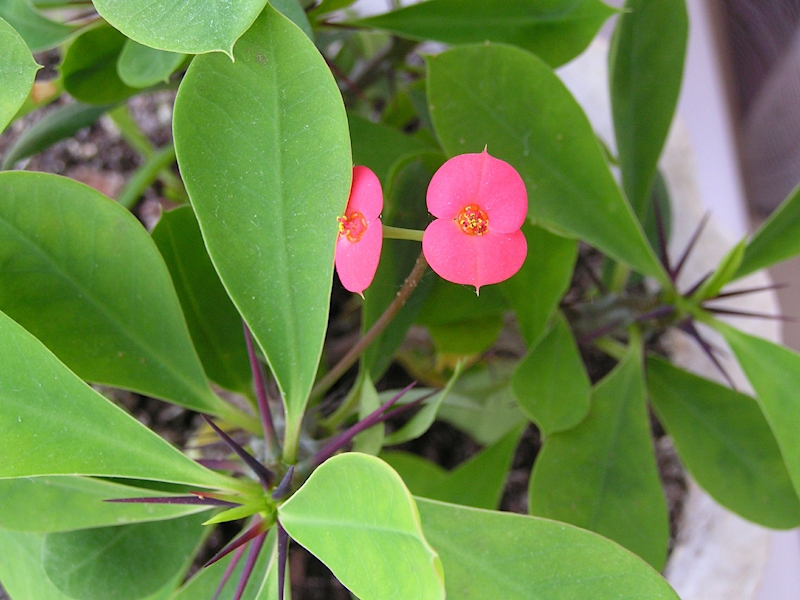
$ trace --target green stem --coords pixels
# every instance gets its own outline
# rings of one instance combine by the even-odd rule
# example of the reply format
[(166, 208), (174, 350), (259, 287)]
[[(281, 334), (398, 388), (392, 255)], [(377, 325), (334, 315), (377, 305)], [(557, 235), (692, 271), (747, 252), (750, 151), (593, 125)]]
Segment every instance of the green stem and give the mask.
[(140, 166), (131, 178), (121, 193), (117, 200), (119, 204), (129, 209), (133, 207), (144, 192), (148, 188), (158, 179), (160, 172), (173, 164), (176, 159), (174, 145), (170, 143), (166, 146), (149, 157), (144, 164)]
[(406, 302), (418, 284), (428, 265), (424, 255), (420, 253), (412, 270), (399, 292), (384, 312), (368, 331), (334, 367), (319, 380), (312, 390), (310, 396), (312, 400), (321, 396), (353, 365), (372, 342), (382, 333)]
[(408, 240), (421, 242), (423, 237), (423, 231), (402, 228), (383, 225), (383, 237), (386, 239)]
[(602, 337), (593, 342), (594, 346), (606, 354), (618, 360), (621, 360), (627, 351), (625, 345), (609, 337)]
[(621, 293), (624, 289), (630, 274), (630, 269), (624, 264), (617, 262), (614, 266), (610, 288), (613, 292)]

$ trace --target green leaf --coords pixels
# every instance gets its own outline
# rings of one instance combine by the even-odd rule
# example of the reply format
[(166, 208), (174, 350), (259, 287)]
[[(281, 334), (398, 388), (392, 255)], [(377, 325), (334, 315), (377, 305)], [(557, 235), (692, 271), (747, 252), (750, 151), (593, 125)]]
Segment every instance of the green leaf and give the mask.
[(431, 113), (437, 134), (448, 155), (482, 151), (487, 146), (490, 154), (508, 162), (519, 171), (527, 185), (530, 221), (555, 232), (578, 237), (615, 259), (667, 284), (667, 277), (647, 242), (639, 224), (616, 184), (586, 116), (558, 77), (536, 56), (514, 47), (486, 44), (456, 48), (429, 58), (428, 93)]
[(47, 575), (54, 585), (67, 595), (78, 600), (90, 600), (102, 598), (138, 599), (153, 593), (169, 583), (194, 554), (203, 536), (202, 515), (192, 515), (165, 521), (49, 534), (45, 537), (42, 552), (42, 561)]
[(94, 123), (103, 114), (109, 110), (110, 106), (98, 106), (79, 103), (70, 103), (58, 107), (41, 118), (23, 132), (5, 154), (1, 169), (6, 170), (12, 168), (16, 162), (33, 155), (64, 139), (72, 137), (77, 131)]
[(438, 549), (445, 569), (448, 600), (473, 600), (495, 598), (506, 600), (572, 600), (580, 598), (626, 600), (678, 600), (678, 596), (661, 576), (640, 559), (611, 541), (593, 533), (565, 524), (523, 515), (461, 507), (423, 499), (416, 499), (426, 537)]
[(0, 528), (12, 530), (36, 532), (54, 532), (169, 519), (210, 509), (202, 506), (105, 502), (109, 499), (165, 496), (164, 493), (91, 478), (57, 476), (8, 479), (0, 480)]
[(307, 16), (303, 8), (298, 0), (270, 0), (271, 5), (289, 19), (296, 25), (313, 41), (314, 39), (314, 33)]
[(699, 301), (715, 297), (726, 284), (730, 282), (742, 262), (745, 250), (745, 240), (743, 240), (732, 248), (721, 261), (714, 273), (709, 277), (693, 295), (691, 299)]
[(374, 123), (348, 111), (349, 128), (352, 144), (353, 164), (367, 166), (377, 175), (384, 186), (388, 186), (390, 170), (401, 157), (428, 149), (428, 146), (417, 138), (404, 134), (400, 130), (381, 123)]
[(596, 532), (613, 540), (632, 551), (660, 570), (665, 562), (669, 531), (667, 509), (659, 478), (651, 439), (639, 345), (632, 342), (626, 355), (613, 371), (597, 385), (592, 398), (592, 406), (588, 415), (578, 426), (565, 432), (555, 433), (546, 441), (535, 462), (529, 489), (529, 507), (531, 514), (570, 523)]
[(32, 52), (40, 52), (55, 47), (68, 39), (75, 31), (77, 27), (65, 25), (46, 18), (38, 11), (33, 8), (28, 0), (0, 0), (0, 17), (6, 21), (18, 32)]
[(756, 398), (772, 430), (795, 489), (800, 495), (800, 437), (797, 432), (800, 421), (800, 405), (797, 401), (797, 394), (800, 387), (800, 355), (787, 348), (757, 337), (749, 335), (719, 321), (714, 321), (712, 326), (722, 334), (732, 350), (756, 393)]
[(135, 88), (127, 86), (120, 78), (117, 72), (117, 62), (126, 42), (126, 37), (109, 25), (101, 25), (88, 30), (76, 38), (68, 48), (61, 65), (61, 72), (65, 89), (77, 100), (91, 104), (100, 105), (118, 102), (138, 92)]
[(371, 456), (350, 452), (333, 457), (316, 469), (305, 483), (279, 510), (279, 520), (291, 537), (320, 559), (347, 588), (362, 600), (384, 600), (388, 598), (444, 599), (444, 586), (441, 564), (436, 553), (423, 538), (415, 502), (397, 473), (379, 459)]
[(116, 65), (118, 75), (122, 82), (131, 88), (146, 88), (161, 82), (167, 82), (172, 74), (181, 66), (186, 59), (186, 54), (164, 51), (142, 45), (129, 39), (125, 43)]
[(13, 171), (0, 173), (0, 303), (0, 308), (42, 341), (81, 378), (94, 382), (129, 389), (224, 417), (244, 426), (259, 428), (255, 420), (234, 408), (212, 393), (192, 344), (169, 274), (156, 247), (140, 223), (128, 211), (95, 190), (70, 179), (43, 173)]
[(746, 248), (742, 262), (733, 278), (739, 278), (760, 269), (771, 266), (788, 259), (800, 253), (800, 186), (797, 186), (789, 195), (780, 206), (755, 233)]
[(386, 436), (384, 446), (400, 444), (417, 438), (426, 433), (433, 423), (443, 402), (452, 389), (453, 385), (457, 382), (463, 371), (465, 362), (462, 360), (457, 363), (453, 373), (444, 388), (426, 401), (420, 410), (399, 429)]
[(144, 45), (162, 50), (188, 54), (200, 54), (217, 51), (225, 53), (232, 59), (234, 44), (251, 26), (266, 4), (266, 0), (168, 0), (151, 3), (144, 8), (139, 0), (94, 0), (94, 6), (102, 17), (126, 36)]
[(310, 17), (315, 18), (320, 15), (345, 8), (353, 4), (356, 0), (322, 0), (322, 2), (308, 13)]
[(133, 418), (94, 391), (72, 373), (36, 339), (4, 314), (0, 312), (0, 439), (5, 452), (0, 465), (0, 479), (49, 475), (87, 475), (129, 478), (173, 482), (206, 488), (241, 489), (234, 480), (206, 469), (184, 455)]
[(44, 570), (41, 560), (41, 552), (44, 536), (40, 534), (6, 531), (0, 528), (0, 580), (3, 588), (13, 600), (73, 600), (61, 592), (50, 580)]
[(659, 157), (663, 149), (676, 107), (682, 76), (688, 36), (688, 19), (684, 0), (671, 0), (656, 2), (645, 0), (628, 0), (616, 26), (609, 54), (609, 71), (612, 111), (624, 190), (635, 213), (641, 217), (650, 198), (650, 192)]
[(193, 341), (206, 372), (212, 380), (225, 388), (252, 396), (252, 375), (245, 342), (241, 317), (225, 291), (207, 253), (198, 224), (191, 207), (185, 206), (164, 213), (151, 234), (171, 274)]
[(554, 432), (568, 430), (581, 422), (589, 410), (591, 391), (591, 383), (585, 369), (581, 355), (568, 324), (564, 316), (560, 314), (555, 318), (553, 326), (527, 354), (520, 362), (512, 379), (512, 388), (514, 395), (523, 411), (539, 428), (546, 438)]
[(17, 112), (24, 102), (32, 88), (36, 72), (40, 67), (34, 60), (22, 37), (7, 22), (0, 18), (0, 54), (3, 58), (0, 64), (0, 81), (4, 82), (0, 90), (0, 132), (4, 129)]
[(570, 61), (585, 49), (597, 33), (600, 27), (616, 10), (597, 0), (540, 0), (536, 2), (525, 0), (430, 0), (370, 18), (355, 21), (351, 24), (387, 30), (399, 35), (419, 40), (431, 39), (451, 44), (467, 44), (488, 41), (517, 45), (538, 55), (546, 62), (555, 67)]
[(785, 529), (796, 527), (800, 524), (800, 504), (773, 434), (756, 401), (750, 397), (708, 380), (691, 374), (660, 359), (650, 358), (647, 362), (647, 381), (651, 399), (661, 421), (671, 436), (682, 461), (700, 485), (710, 493), (719, 503), (746, 518), (767, 527)]
[(340, 93), (323, 59), (309, 39), (277, 11), (269, 7), (236, 46), (236, 63), (219, 54), (196, 57), (184, 78), (175, 103), (174, 132), (178, 161), (210, 255), (227, 290), (261, 346), (283, 394), (287, 415), (286, 460), (293, 462), (302, 415), (316, 373), (327, 325), (338, 217), (343, 213), (350, 190), (351, 164), (346, 117)]
[(483, 450), (451, 471), (446, 471), (437, 465), (418, 456), (402, 452), (387, 452), (380, 454), (382, 458), (401, 475), (412, 494), (431, 499), (479, 508), (494, 509), (500, 504), (507, 476), (518, 443), (525, 426), (518, 426), (493, 445)]
[[(439, 154), (424, 153), (412, 155), (399, 159), (388, 178), (390, 182), (386, 195), (382, 220), (385, 225), (423, 230), (430, 220), (425, 201), (425, 194), (432, 175), (443, 160)], [(384, 239), (379, 265), (372, 283), (365, 291), (362, 309), (362, 332), (366, 332), (381, 316), (396, 297), (404, 282), (411, 272), (420, 253), (419, 243), (404, 240)], [(404, 339), (409, 328), (416, 318), (437, 277), (429, 271), (419, 282), (409, 298), (390, 323), (370, 345), (362, 357), (362, 368), (368, 368), (373, 381), (377, 381), (387, 369)], [(387, 137), (384, 141), (388, 144), (395, 144)], [(354, 155), (359, 144), (354, 143)]]
[(561, 300), (569, 288), (578, 251), (577, 240), (565, 238), (551, 233), (545, 229), (526, 223), (521, 227), (528, 243), (528, 252), (524, 263), (519, 272), (508, 280), (500, 284), (500, 288), (504, 293), (515, 310), (521, 331), (529, 347), (538, 340)]

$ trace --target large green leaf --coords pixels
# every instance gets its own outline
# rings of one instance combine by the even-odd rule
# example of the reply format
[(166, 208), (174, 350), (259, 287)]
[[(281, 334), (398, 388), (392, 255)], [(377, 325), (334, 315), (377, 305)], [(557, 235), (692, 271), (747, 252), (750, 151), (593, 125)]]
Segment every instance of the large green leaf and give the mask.
[(47, 575), (53, 584), (67, 595), (78, 600), (93, 600), (103, 598), (115, 598), (121, 600), (135, 600), (153, 594), (173, 580), (195, 553), (204, 533), (201, 523), (204, 519), (204, 515), (192, 515), (160, 522), (144, 523), (49, 534), (45, 537), (42, 549), (42, 561)]
[(456, 48), (427, 59), (429, 67), (428, 92), (431, 113), (438, 136), (448, 155), (482, 151), (486, 146), (490, 154), (508, 162), (519, 171), (527, 186), (530, 221), (546, 228), (580, 238), (614, 258), (666, 283), (667, 279), (645, 237), (639, 224), (616, 184), (589, 122), (577, 103), (557, 76), (537, 56), (510, 46), (483, 44)]
[(184, 54), (165, 51), (142, 45), (132, 40), (127, 40), (119, 57), (116, 66), (118, 77), (127, 85), (134, 88), (145, 88), (159, 83), (168, 81), (170, 77), (187, 58)]
[(800, 526), (800, 504), (773, 434), (758, 405), (753, 398), (687, 372), (659, 359), (651, 358), (647, 360), (647, 381), (651, 399), (661, 421), (672, 437), (681, 459), (695, 478), (718, 502), (748, 519), (771, 528), (790, 528)]
[(207, 254), (197, 222), (191, 207), (186, 206), (164, 213), (151, 234), (165, 261), (172, 277), (193, 341), (206, 372), (212, 380), (226, 388), (252, 396), (252, 375), (244, 337), (241, 317), (228, 296)]
[(6, 21), (18, 32), (32, 52), (39, 52), (57, 46), (71, 36), (77, 27), (62, 24), (48, 19), (32, 7), (29, 0), (0, 0), (0, 17)]
[(713, 326), (722, 333), (735, 355), (755, 391), (757, 400), (774, 434), (795, 489), (800, 495), (800, 437), (797, 433), (800, 426), (800, 402), (797, 397), (800, 386), (800, 356), (792, 350), (757, 337), (746, 334), (728, 325), (715, 321)]
[(0, 528), (23, 531), (40, 532), (54, 532), (167, 519), (210, 509), (205, 506), (105, 502), (109, 499), (164, 496), (162, 492), (128, 486), (103, 480), (81, 477), (30, 477), (0, 480)]
[(210, 488), (237, 489), (241, 486), (233, 480), (204, 468), (181, 453), (133, 418), (94, 391), (72, 373), (36, 339), (4, 314), (0, 312), (0, 438), (4, 449), (0, 469), (0, 479), (46, 475), (91, 475), (165, 481)]
[(800, 186), (797, 186), (780, 206), (758, 230), (745, 248), (744, 257), (734, 277), (739, 278), (762, 268), (768, 267), (788, 259), (800, 253)]
[(3, 58), (0, 62), (0, 79), (3, 83), (0, 89), (0, 131), (2, 131), (15, 115), (27, 97), (32, 87), (36, 72), (40, 67), (34, 60), (30, 51), (21, 37), (7, 22), (0, 18), (0, 54)]
[(338, 217), (344, 212), (350, 188), (351, 165), (346, 116), (339, 91), (321, 55), (302, 31), (269, 6), (237, 45), (235, 63), (220, 55), (199, 56), (193, 61), (180, 87), (175, 106), (174, 128), (177, 157), (210, 255), (227, 290), (261, 346), (282, 391), (287, 413), (286, 460), (293, 461), (302, 414), (316, 373), (327, 325)]
[(611, 541), (593, 533), (565, 524), (523, 515), (461, 507), (419, 498), (417, 504), (426, 538), (438, 549), (445, 569), (448, 600), (572, 600), (578, 599), (649, 600), (678, 600), (678, 596), (661, 576), (640, 559)]
[(517, 45), (538, 55), (553, 67), (569, 62), (586, 48), (601, 26), (615, 11), (598, 0), (539, 0), (535, 2), (528, 0), (429, 0), (424, 2), (355, 22), (355, 24), (382, 29), (414, 39), (423, 40), (433, 39), (451, 44), (479, 43), (487, 40)]
[(0, 174), (0, 308), (36, 336), (76, 373), (88, 381), (134, 390), (198, 410), (215, 414), (252, 427), (254, 419), (235, 409), (212, 393), (192, 343), (167, 268), (145, 229), (128, 211), (95, 190), (73, 180), (49, 174), (13, 171)]
[(631, 344), (625, 357), (610, 374), (596, 386), (588, 416), (576, 427), (565, 432), (555, 433), (545, 442), (534, 465), (529, 488), (529, 509), (532, 514), (570, 523), (606, 536), (639, 555), (660, 571), (665, 562), (669, 530), (667, 510), (654, 455), (646, 406), (644, 383), (639, 344)]
[(266, 0), (153, 0), (94, 0), (94, 6), (103, 18), (128, 37), (144, 45), (162, 50), (190, 54), (198, 54), (216, 51), (224, 52), (232, 58), (234, 44), (252, 24), (266, 4)]
[(126, 42), (125, 36), (109, 25), (101, 25), (88, 30), (76, 38), (68, 48), (61, 66), (61, 72), (65, 89), (77, 100), (91, 104), (102, 105), (120, 101), (136, 93), (136, 89), (125, 84), (120, 78), (117, 72), (117, 62)]
[(522, 410), (539, 428), (545, 437), (556, 431), (563, 431), (577, 425), (585, 416), (589, 409), (591, 390), (591, 383), (585, 369), (582, 358), (566, 319), (560, 313), (556, 318), (552, 327), (519, 363), (512, 380), (512, 390)]
[(362, 600), (384, 600), (388, 598), (429, 600), (444, 599), (444, 582), (439, 558), (423, 537), (415, 503), (398, 474), (377, 457), (350, 452), (335, 457), (322, 464), (290, 499), (279, 508), (279, 519), (290, 536), (326, 564), (341, 583)]
[(526, 223), (521, 227), (528, 243), (528, 253), (520, 271), (508, 280), (500, 284), (500, 288), (507, 296), (516, 313), (521, 332), (529, 346), (536, 342), (544, 331), (548, 322), (557, 308), (560, 301), (569, 288), (578, 251), (578, 241), (553, 234), (545, 229)]
[(650, 198), (650, 191), (657, 164), (671, 124), (680, 89), (688, 35), (688, 19), (684, 0), (628, 0), (617, 24), (609, 55), (609, 71), (612, 108), (623, 186), (635, 213), (641, 217)]

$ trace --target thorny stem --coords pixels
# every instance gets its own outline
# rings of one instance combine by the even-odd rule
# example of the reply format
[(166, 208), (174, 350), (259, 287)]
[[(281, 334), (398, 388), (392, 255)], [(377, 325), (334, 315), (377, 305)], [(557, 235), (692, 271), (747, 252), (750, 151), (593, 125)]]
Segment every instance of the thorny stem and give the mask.
[(323, 395), (358, 359), (366, 349), (384, 330), (404, 305), (418, 284), (428, 265), (422, 253), (420, 253), (412, 270), (394, 299), (380, 317), (369, 330), (332, 369), (321, 378), (311, 391), (310, 398), (315, 399)]
[(421, 242), (423, 237), (423, 231), (402, 228), (383, 225), (383, 238), (388, 239), (408, 240)]
[(244, 334), (257, 398), (258, 407), (261, 419), (263, 432), (269, 455), (275, 457), (280, 456), (281, 450), (277, 437), (269, 405), (267, 394), (260, 363), (256, 354), (250, 330), (246, 323), (243, 323)]

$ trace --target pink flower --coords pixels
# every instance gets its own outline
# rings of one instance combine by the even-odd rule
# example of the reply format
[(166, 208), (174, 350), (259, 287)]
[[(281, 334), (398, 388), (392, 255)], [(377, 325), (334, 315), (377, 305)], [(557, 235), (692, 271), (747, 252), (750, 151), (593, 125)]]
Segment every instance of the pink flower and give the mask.
[(520, 229), (526, 218), (528, 205), (525, 185), (520, 175), (510, 164), (489, 155), (485, 149), (482, 153), (459, 155), (449, 160), (434, 174), (427, 191), (427, 208), (437, 218), (425, 229), (422, 246), (425, 257), (432, 269), (442, 278), (455, 283), (475, 286), (477, 292), (481, 286), (500, 282), (513, 276), (521, 267), (527, 254), (527, 242)]
[(363, 292), (372, 282), (379, 263), (383, 235), (381, 222), (379, 216), (383, 207), (382, 189), (378, 178), (368, 167), (356, 166), (353, 170), (353, 177), (350, 195), (344, 216), (338, 217), (339, 231), (335, 256), (335, 267), (345, 289), (363, 296)]

